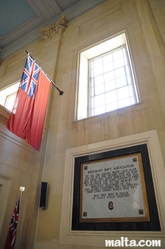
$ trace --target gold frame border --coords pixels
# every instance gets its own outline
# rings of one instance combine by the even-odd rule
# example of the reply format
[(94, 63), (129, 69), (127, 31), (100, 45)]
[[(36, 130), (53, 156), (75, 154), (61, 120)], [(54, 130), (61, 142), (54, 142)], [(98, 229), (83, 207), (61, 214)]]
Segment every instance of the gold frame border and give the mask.
[[(114, 157), (113, 158), (101, 159), (97, 159), (93, 161), (84, 163), (81, 164), (80, 175), (80, 203), (79, 218), (79, 222), (92, 223), (114, 222), (139, 222), (150, 221), (150, 216), (149, 212), (147, 195), (146, 188), (145, 180), (144, 175), (143, 166), (141, 153), (135, 153), (127, 155)], [(118, 159), (132, 157), (134, 156), (137, 156), (138, 158), (140, 175), (142, 191), (144, 204), (145, 214), (147, 214), (143, 217), (132, 217), (114, 218), (85, 218), (85, 220), (82, 216), (82, 205), (83, 187), (83, 165), (89, 163), (87, 164), (92, 164), (93, 162), (100, 161), (105, 161)]]

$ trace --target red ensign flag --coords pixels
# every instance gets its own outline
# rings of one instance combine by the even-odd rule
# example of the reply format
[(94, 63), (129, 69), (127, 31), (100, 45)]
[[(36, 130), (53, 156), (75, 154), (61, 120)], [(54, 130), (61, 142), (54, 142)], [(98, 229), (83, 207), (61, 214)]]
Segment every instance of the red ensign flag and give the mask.
[(5, 244), (4, 249), (14, 249), (14, 247), (16, 240), (17, 228), (19, 213), (20, 199), (20, 195), (17, 202), (16, 201), (16, 206), (15, 206), (13, 214), (11, 219), (10, 226), (8, 232), (8, 233)]
[(26, 139), (29, 144), (37, 150), (40, 150), (43, 129), (46, 112), (47, 105), (50, 89), (50, 85), (51, 81), (47, 77), (41, 69), (32, 58), (28, 54), (25, 65), (20, 84), (17, 94), (13, 109), (11, 113), (7, 124), (7, 128), (12, 132), (21, 138)]

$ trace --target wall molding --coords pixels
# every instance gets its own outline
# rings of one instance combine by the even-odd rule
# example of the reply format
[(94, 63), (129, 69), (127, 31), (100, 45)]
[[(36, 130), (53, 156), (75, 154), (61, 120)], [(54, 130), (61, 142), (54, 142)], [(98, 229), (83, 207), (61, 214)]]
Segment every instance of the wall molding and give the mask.
[[(34, 151), (34, 149), (29, 145), (27, 143), (24, 139), (20, 138), (12, 133), (5, 127), (3, 130), (0, 130), (0, 137), (4, 138), (6, 140), (11, 141), (9, 142), (13, 143), (31, 153), (35, 152)], [(10, 111), (7, 110), (4, 106), (0, 105), (0, 123), (1, 123), (6, 126), (8, 120), (10, 115)]]

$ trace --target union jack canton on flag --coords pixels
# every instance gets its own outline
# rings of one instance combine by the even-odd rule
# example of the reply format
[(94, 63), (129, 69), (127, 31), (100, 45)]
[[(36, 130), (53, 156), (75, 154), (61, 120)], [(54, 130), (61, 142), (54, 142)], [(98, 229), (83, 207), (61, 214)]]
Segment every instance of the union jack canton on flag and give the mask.
[(30, 56), (28, 56), (26, 61), (24, 69), (21, 80), (20, 87), (23, 91), (25, 91), (30, 98), (33, 98), (36, 91), (37, 85), (39, 74), (41, 69)]
[(4, 248), (5, 249), (14, 249), (14, 247), (16, 240), (17, 228), (19, 213), (20, 200), (20, 196), (19, 195), (18, 201), (16, 203), (13, 214), (11, 219), (10, 226), (8, 232), (7, 239), (6, 237), (6, 242)]

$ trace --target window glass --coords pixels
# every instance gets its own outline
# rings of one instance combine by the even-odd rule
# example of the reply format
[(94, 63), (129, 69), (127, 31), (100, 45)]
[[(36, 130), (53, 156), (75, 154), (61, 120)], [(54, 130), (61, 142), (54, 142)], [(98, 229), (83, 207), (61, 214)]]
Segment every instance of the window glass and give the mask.
[[(130, 105), (136, 103), (136, 98), (135, 93), (133, 90), (134, 85), (133, 84), (131, 76), (130, 78), (131, 72), (128, 62), (127, 54), (126, 49), (126, 45), (116, 50), (107, 53), (95, 58), (89, 59), (89, 65), (90, 71), (93, 74), (88, 78), (93, 82), (92, 87), (89, 88), (89, 96), (93, 99), (89, 102), (92, 104), (88, 107), (92, 109), (92, 115), (94, 115), (125, 107)], [(112, 103), (112, 107), (110, 106)]]
[(4, 106), (7, 108), (5, 109), (9, 109), (7, 110), (12, 111), (16, 96), (16, 92), (12, 94), (7, 96), (6, 99)]
[(76, 115), (76, 120), (78, 120), (89, 117), (112, 111), (132, 105), (139, 103), (139, 99), (135, 73), (130, 56), (130, 52), (128, 46), (126, 37), (126, 33), (122, 33), (114, 37), (109, 39), (88, 49), (87, 49), (80, 53), (79, 84), (78, 88), (78, 92)]
[(16, 96), (19, 85), (18, 81), (17, 83), (13, 84), (8, 87), (4, 89), (0, 90), (0, 104), (4, 106), (4, 107), (10, 111), (12, 111)]

